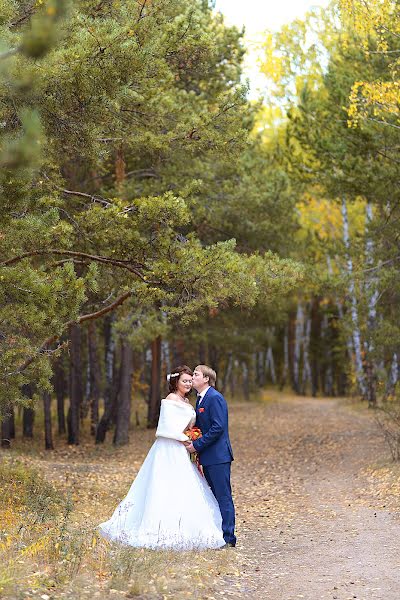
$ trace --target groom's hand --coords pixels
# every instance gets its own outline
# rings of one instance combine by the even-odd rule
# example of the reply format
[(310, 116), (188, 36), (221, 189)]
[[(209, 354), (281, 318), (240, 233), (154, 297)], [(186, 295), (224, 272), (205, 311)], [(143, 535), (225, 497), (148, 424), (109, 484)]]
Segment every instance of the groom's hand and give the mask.
[(186, 448), (188, 452), (192, 453), (196, 452), (196, 451), (192, 443), (186, 442), (184, 442)]

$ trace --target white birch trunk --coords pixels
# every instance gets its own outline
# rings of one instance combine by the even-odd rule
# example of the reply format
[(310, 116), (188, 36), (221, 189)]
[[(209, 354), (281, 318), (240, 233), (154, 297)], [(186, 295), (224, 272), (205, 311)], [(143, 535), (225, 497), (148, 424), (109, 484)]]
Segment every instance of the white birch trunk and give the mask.
[(362, 361), (361, 346), (361, 338), (359, 326), (358, 310), (357, 301), (355, 293), (355, 285), (353, 275), (353, 265), (350, 252), (350, 239), (347, 206), (345, 197), (342, 197), (342, 204), (343, 232), (343, 238), (346, 252), (347, 272), (349, 276), (349, 286), (350, 308), (353, 331), (352, 335), (354, 348), (355, 361), (356, 377), (360, 393), (364, 398), (366, 395), (366, 387)]
[[(376, 326), (377, 310), (376, 308), (379, 295), (376, 276), (368, 276), (366, 280), (365, 291), (368, 304), (367, 325), (367, 338), (364, 344), (366, 355), (366, 376), (367, 398), (370, 405), (375, 405), (376, 401), (376, 365), (372, 355), (374, 347), (373, 334)], [(373, 217), (373, 207), (370, 201), (366, 204), (366, 263), (368, 269), (374, 265), (374, 243), (369, 231)]]
[[(368, 330), (370, 331), (375, 326), (377, 313), (376, 307), (379, 295), (376, 277), (367, 279), (366, 288), (368, 299)], [(366, 208), (366, 225), (367, 229), (366, 250), (366, 257), (367, 267), (372, 267), (374, 262), (373, 251), (374, 253), (374, 244), (372, 238), (368, 233), (368, 229), (373, 219), (373, 210), (372, 203), (368, 201)], [(373, 350), (373, 342), (371, 337), (368, 343), (368, 351)]]
[[(352, 362), (354, 369), (355, 367), (353, 351), (353, 345), (351, 336), (347, 335), (346, 338), (346, 345), (349, 359)], [(342, 323), (344, 322), (344, 315), (342, 302), (335, 296), (335, 300), (338, 311), (339, 318)], [(328, 272), (330, 276), (333, 276), (333, 272), (331, 258), (328, 254), (327, 259)]]
[(309, 360), (309, 349), (311, 330), (311, 319), (309, 316), (306, 321), (305, 329), (305, 333), (303, 339), (303, 362), (302, 385), (302, 390), (304, 394), (306, 390), (307, 383), (308, 381), (311, 387), (312, 379), (311, 368)]

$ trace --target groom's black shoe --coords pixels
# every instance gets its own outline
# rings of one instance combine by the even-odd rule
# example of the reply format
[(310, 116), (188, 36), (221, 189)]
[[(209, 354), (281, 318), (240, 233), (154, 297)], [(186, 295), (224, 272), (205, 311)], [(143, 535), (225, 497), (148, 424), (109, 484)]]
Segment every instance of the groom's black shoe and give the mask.
[(229, 542), (225, 543), (222, 547), (219, 548), (221, 549), (225, 549), (231, 547), (235, 547), (236, 544)]

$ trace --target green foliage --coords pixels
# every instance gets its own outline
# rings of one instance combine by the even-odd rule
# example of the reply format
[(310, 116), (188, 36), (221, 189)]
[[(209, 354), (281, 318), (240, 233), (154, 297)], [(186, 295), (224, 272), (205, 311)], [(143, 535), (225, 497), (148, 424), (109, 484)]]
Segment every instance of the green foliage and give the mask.
[[(69, 7), (61, 1), (16, 5), (6, 0), (1, 2), (2, 30), (10, 52), (5, 49), (1, 74), (0, 103), (2, 116), (0, 244), (1, 254), (1, 364), (0, 411), (7, 412), (10, 403), (23, 402), (20, 391), (21, 384), (34, 381), (46, 389), (56, 340), (67, 334), (68, 324), (122, 297), (126, 300), (115, 332), (129, 332), (131, 341), (141, 347), (154, 335), (167, 334), (169, 323), (189, 323), (210, 310), (237, 306), (247, 310), (266, 304), (295, 286), (302, 274), (299, 265), (264, 252), (269, 249), (287, 252), (282, 234), (273, 216), (283, 215), (293, 198), (282, 168), (278, 173), (257, 141), (249, 142), (254, 113), (240, 79), (243, 50), (240, 31), (226, 26), (220, 15), (214, 15), (208, 3), (195, 0), (155, 0), (149, 4), (76, 0)], [(243, 199), (249, 205), (246, 221), (239, 216)], [(271, 174), (270, 188), (258, 189)]]

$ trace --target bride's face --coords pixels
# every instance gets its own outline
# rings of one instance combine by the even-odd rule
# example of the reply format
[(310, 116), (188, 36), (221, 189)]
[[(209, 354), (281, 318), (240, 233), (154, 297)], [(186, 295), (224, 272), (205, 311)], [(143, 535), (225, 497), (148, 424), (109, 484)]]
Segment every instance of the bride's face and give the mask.
[(177, 390), (180, 395), (185, 396), (191, 391), (192, 387), (192, 376), (186, 373), (184, 373), (180, 375), (179, 380), (177, 384)]

